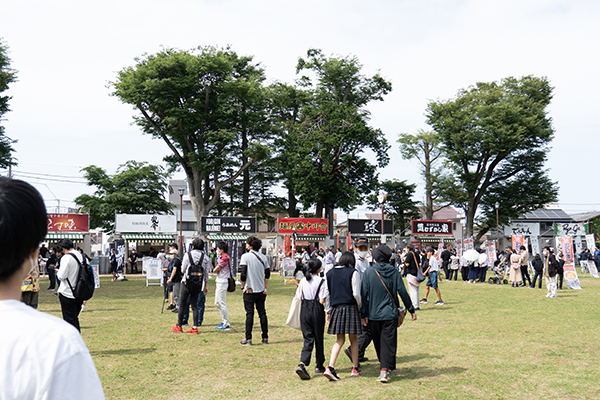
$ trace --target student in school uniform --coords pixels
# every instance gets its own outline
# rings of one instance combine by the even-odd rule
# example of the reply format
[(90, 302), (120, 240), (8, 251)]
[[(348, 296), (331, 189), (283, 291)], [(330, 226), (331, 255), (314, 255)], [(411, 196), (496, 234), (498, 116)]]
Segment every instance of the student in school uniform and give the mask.
[(326, 280), (320, 277), (322, 266), (321, 260), (316, 259), (310, 259), (307, 264), (307, 270), (296, 291), (296, 298), (302, 301), (300, 316), (301, 328), (304, 340), (304, 345), (301, 354), (300, 363), (295, 371), (302, 380), (309, 380), (310, 376), (306, 369), (310, 364), (313, 347), (315, 350), (315, 354), (316, 364), (315, 373), (324, 373), (325, 369), (324, 364), (325, 360), (324, 353), (325, 310), (323, 305), (329, 294), (327, 287)]

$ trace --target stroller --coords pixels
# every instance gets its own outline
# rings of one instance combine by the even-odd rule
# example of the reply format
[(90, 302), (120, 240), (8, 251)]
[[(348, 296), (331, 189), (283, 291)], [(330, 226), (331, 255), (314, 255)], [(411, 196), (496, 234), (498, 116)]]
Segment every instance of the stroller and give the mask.
[(492, 268), (492, 272), (493, 272), (495, 276), (493, 276), (488, 279), (488, 283), (491, 284), (508, 284), (508, 280), (506, 278), (505, 280), (506, 271), (504, 265), (504, 260), (500, 261), (502, 262), (497, 262), (495, 266)]

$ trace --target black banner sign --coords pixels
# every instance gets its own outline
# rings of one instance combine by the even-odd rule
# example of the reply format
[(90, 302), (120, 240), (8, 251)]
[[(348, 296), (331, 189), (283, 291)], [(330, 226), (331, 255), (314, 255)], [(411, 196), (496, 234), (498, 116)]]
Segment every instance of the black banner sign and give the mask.
[(219, 232), (220, 233), (256, 233), (256, 217), (230, 217), (208, 216), (203, 216), (201, 219), (201, 231), (205, 233)]
[[(351, 234), (377, 235), (381, 234), (381, 219), (349, 219), (348, 224), (349, 230)], [(393, 226), (393, 220), (389, 220), (385, 219), (384, 222), (384, 230), (383, 234), (390, 234), (390, 235), (394, 233)]]
[(414, 235), (442, 235), (453, 236), (453, 221), (434, 221), (416, 220), (411, 221), (412, 233)]

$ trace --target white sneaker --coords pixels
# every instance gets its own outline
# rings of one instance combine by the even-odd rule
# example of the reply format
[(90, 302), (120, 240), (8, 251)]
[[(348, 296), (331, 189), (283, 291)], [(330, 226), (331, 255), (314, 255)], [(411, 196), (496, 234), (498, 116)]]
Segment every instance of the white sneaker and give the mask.
[(84, 312), (85, 310), (85, 305), (82, 305), (81, 308), (81, 312)]

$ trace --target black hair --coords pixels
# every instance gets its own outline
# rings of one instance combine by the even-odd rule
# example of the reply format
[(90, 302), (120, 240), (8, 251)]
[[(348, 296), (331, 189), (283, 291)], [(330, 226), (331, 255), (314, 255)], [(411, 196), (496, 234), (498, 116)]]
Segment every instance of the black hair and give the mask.
[(535, 256), (535, 260), (541, 260), (541, 258), (540, 254), (536, 254)]
[(72, 240), (68, 239), (62, 239), (58, 242), (57, 246), (59, 250), (59, 252), (63, 250), (63, 249), (68, 250), (74, 249), (74, 245)]
[(433, 253), (431, 254), (435, 253), (435, 251), (432, 247), (428, 247), (425, 252), (428, 253)]
[(415, 249), (413, 244), (409, 244), (405, 247), (410, 251), (414, 251), (414, 249)]
[(520, 246), (520, 250), (526, 250), (525, 246)]
[(354, 254), (351, 252), (347, 251), (345, 252), (344, 252), (340, 258), (338, 263), (336, 264), (339, 266), (348, 266), (354, 268), (355, 268), (355, 264), (356, 262)]
[(307, 263), (307, 268), (304, 273), (305, 275), (306, 280), (309, 281), (312, 279), (312, 274), (316, 274), (320, 269), (322, 265), (321, 261), (317, 259), (310, 259)]
[(195, 238), (192, 242), (192, 249), (201, 250), (201, 251), (204, 250), (205, 244), (205, 242), (200, 238)]
[(258, 251), (262, 246), (262, 242), (258, 237), (254, 236), (249, 236), (246, 242), (249, 246), (251, 246), (253, 250)]
[(171, 243), (167, 246), (170, 247), (171, 247), (177, 250), (179, 250), (178, 248), (178, 244), (176, 243)]
[(23, 263), (40, 244), (47, 235), (47, 215), (45, 205), (41, 195), (34, 187), (23, 181), (4, 177), (0, 177), (0, 253), (2, 257), (2, 263), (0, 263), (0, 280), (4, 281), (12, 276), (15, 272), (19, 270)]
[(228, 251), (228, 244), (224, 241), (219, 241), (216, 246), (216, 247), (220, 249), (225, 253), (229, 252)]

